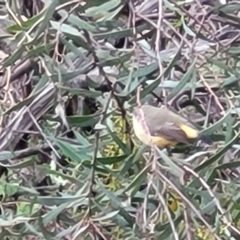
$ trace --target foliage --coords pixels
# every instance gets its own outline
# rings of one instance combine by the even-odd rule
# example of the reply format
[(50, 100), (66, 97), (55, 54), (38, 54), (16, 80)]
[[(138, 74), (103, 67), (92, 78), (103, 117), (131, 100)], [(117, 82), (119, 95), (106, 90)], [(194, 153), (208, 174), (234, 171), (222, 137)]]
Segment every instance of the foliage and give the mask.
[[(1, 1), (1, 34), (0, 39), (1, 55), (1, 127), (0, 131), (1, 195), (1, 206), (0, 233), (1, 239), (173, 239), (240, 239), (239, 219), (240, 212), (239, 177), (239, 79), (240, 73), (238, 57), (240, 51), (239, 20), (239, 3), (232, 1), (179, 1), (165, 0), (139, 1), (107, 0), (70, 1), (52, 0), (27, 0), (23, 1)], [(142, 103), (157, 104), (161, 102), (170, 106), (201, 127), (215, 142), (211, 147), (178, 145), (171, 150), (171, 156), (156, 148), (154, 155), (138, 141), (132, 132), (130, 112), (136, 101), (136, 94), (138, 86), (143, 86), (140, 95)]]

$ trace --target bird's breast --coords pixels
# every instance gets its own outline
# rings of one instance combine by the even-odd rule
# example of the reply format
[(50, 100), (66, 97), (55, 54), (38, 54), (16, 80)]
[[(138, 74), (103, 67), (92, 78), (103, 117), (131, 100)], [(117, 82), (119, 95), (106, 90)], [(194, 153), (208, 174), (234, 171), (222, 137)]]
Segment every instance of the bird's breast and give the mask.
[(143, 125), (139, 120), (134, 117), (133, 117), (132, 121), (133, 127), (135, 134), (140, 141), (149, 146), (152, 144), (156, 145), (160, 147), (164, 147), (166, 146), (175, 144), (175, 142), (169, 140), (163, 136), (160, 135), (156, 136), (152, 136), (148, 135), (147, 131), (144, 129)]
[(150, 140), (151, 138), (148, 134), (146, 130), (145, 128), (144, 130), (143, 124), (134, 116), (132, 119), (133, 128), (136, 136), (137, 136), (137, 138), (145, 144), (148, 145), (150, 145), (151, 140)]

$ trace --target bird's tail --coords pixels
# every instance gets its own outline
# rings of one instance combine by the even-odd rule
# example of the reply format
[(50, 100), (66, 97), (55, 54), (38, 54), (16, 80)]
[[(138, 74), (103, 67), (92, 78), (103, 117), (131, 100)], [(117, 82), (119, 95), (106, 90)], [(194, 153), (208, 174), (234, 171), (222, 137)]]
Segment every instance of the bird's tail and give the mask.
[(210, 137), (206, 135), (200, 134), (198, 138), (198, 140), (202, 140), (201, 141), (206, 143), (210, 145), (213, 143), (213, 142)]

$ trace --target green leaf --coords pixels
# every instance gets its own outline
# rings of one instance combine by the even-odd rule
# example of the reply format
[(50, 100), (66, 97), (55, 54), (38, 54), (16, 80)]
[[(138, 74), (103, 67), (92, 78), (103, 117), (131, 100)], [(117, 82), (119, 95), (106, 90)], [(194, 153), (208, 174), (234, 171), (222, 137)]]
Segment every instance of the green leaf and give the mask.
[(25, 46), (23, 46), (17, 49), (4, 61), (3, 66), (4, 67), (6, 68), (7, 67), (14, 63), (19, 59), (20, 59), (22, 55), (26, 49), (25, 50)]
[(187, 34), (193, 37), (197, 36), (196, 35), (186, 24), (184, 18), (184, 16), (181, 16), (181, 18), (182, 24), (184, 29)]
[(39, 25), (36, 32), (35, 37), (37, 37), (45, 30), (48, 25), (51, 18), (52, 18), (53, 14), (54, 13), (56, 8), (59, 4), (59, 0), (52, 0), (51, 3), (47, 7), (45, 11), (44, 18), (43, 20)]
[(89, 160), (90, 157), (89, 156), (86, 152), (87, 152), (87, 149), (84, 149), (80, 151), (76, 148), (78, 147), (73, 147), (73, 145), (67, 142), (66, 142), (59, 140), (55, 140), (55, 142), (58, 147), (61, 151), (63, 155), (69, 158), (74, 161), (79, 162), (81, 162), (85, 160)]
[(66, 91), (70, 93), (79, 95), (83, 97), (89, 97), (96, 98), (102, 95), (103, 94), (99, 91), (92, 91), (80, 88), (73, 88), (57, 85), (58, 88)]
[(12, 164), (7, 164), (9, 165), (1, 163), (0, 162), (0, 166), (5, 167), (9, 169), (13, 169), (14, 170), (23, 168), (27, 167), (32, 166), (33, 162), (34, 164), (35, 159), (33, 158), (29, 159), (28, 159), (18, 163)]
[(198, 166), (198, 167), (195, 168), (196, 173), (197, 172), (207, 167), (215, 162), (220, 160), (220, 159), (227, 150), (229, 150), (232, 145), (236, 142), (238, 138), (240, 133), (239, 133), (235, 135), (235, 137), (222, 148), (218, 151), (211, 157), (206, 161)]
[(48, 44), (34, 47), (33, 49), (29, 50), (26, 56), (27, 59), (33, 57), (41, 55), (43, 53), (49, 53), (51, 49), (52, 50), (54, 46), (54, 44), (50, 43)]
[(133, 197), (139, 190), (141, 185), (144, 183), (146, 183), (145, 181), (147, 177), (147, 174), (150, 168), (150, 166), (148, 165), (146, 166), (144, 166), (146, 167), (142, 169), (140, 173), (135, 176), (135, 177), (131, 182), (125, 189), (124, 191), (129, 197)]
[(29, 18), (25, 21), (23, 21), (21, 22), (21, 26), (18, 24), (12, 24), (6, 28), (10, 32), (17, 32), (22, 30), (23, 31), (27, 31), (39, 20), (43, 17), (44, 19), (45, 15), (45, 11), (41, 11), (39, 14), (32, 16), (34, 17)]
[(69, 124), (70, 125), (76, 127), (82, 127), (91, 126), (95, 126), (99, 120), (101, 114), (99, 113), (95, 114), (87, 115), (79, 115), (69, 116), (68, 115), (67, 120)]
[[(94, 26), (93, 25), (92, 21), (91, 24), (72, 14), (68, 17), (67, 21), (72, 25), (78, 27), (78, 29), (84, 29), (90, 32), (96, 32), (97, 30), (98, 29)], [(59, 10), (59, 14), (62, 16), (64, 16), (68, 14), (66, 11), (61, 10), (60, 12)]]
[(101, 163), (102, 164), (106, 165), (110, 165), (116, 163), (124, 161), (128, 155), (123, 155), (121, 156), (107, 157), (97, 158), (97, 161)]
[(176, 87), (172, 89), (172, 90), (169, 95), (168, 93), (167, 100), (167, 101), (171, 100), (179, 91), (184, 89), (184, 87), (189, 81), (192, 77), (193, 74), (195, 70), (195, 59), (190, 66), (187, 71), (183, 76)]
[[(112, 31), (108, 32), (98, 33), (94, 33), (93, 36), (95, 38), (98, 40), (106, 39), (109, 38), (120, 39), (126, 37), (133, 36), (134, 32), (134, 29), (132, 28), (128, 28), (130, 29), (126, 29), (120, 30), (122, 29), (116, 30), (116, 29)], [(141, 32), (145, 29), (147, 28), (148, 24), (141, 24), (143, 25), (136, 26), (136, 32)]]
[(85, 10), (88, 17), (89, 16), (93, 16), (102, 12), (107, 12), (112, 10), (119, 6), (121, 3), (121, 1), (119, 0), (109, 0), (111, 1), (106, 1), (102, 2), (102, 4), (97, 6), (93, 6), (88, 8)]
[(91, 49), (89, 45), (86, 41), (82, 35), (82, 33), (75, 28), (69, 25), (62, 23), (64, 24), (60, 24), (59, 22), (54, 21), (50, 21), (52, 27), (58, 31), (60, 31), (65, 34), (65, 36), (69, 37), (71, 39), (75, 42), (80, 46), (88, 50), (92, 50)]

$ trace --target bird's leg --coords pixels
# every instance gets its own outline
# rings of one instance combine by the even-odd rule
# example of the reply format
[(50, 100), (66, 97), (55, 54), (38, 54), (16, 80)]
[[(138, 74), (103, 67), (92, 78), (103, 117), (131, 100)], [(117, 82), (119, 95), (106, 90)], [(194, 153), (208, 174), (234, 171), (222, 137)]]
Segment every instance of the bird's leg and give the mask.
[(167, 154), (168, 152), (169, 157), (173, 156), (172, 155), (170, 148), (170, 146), (166, 146)]

